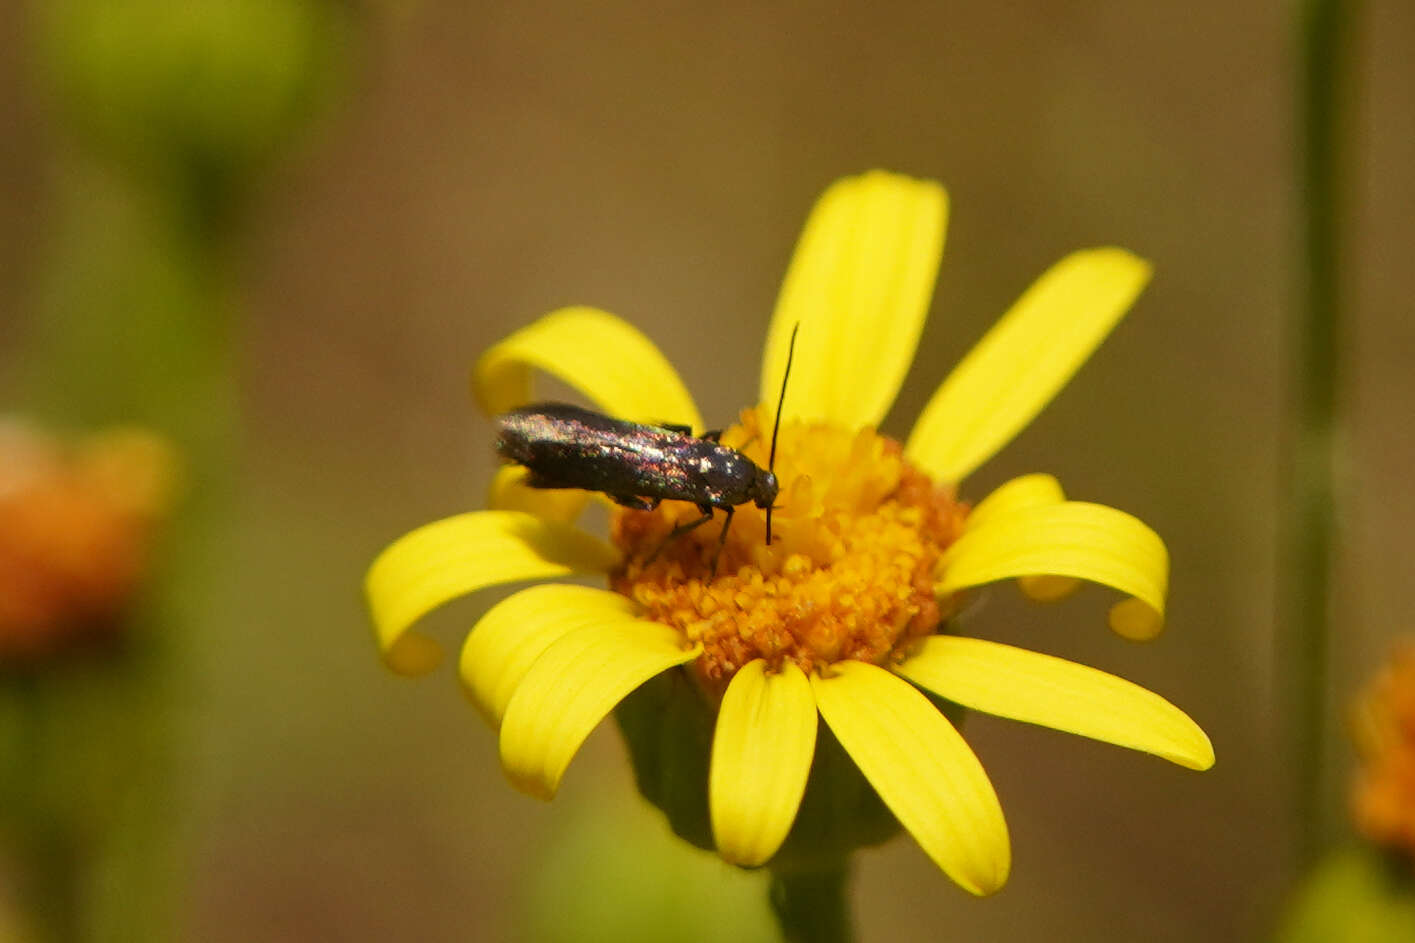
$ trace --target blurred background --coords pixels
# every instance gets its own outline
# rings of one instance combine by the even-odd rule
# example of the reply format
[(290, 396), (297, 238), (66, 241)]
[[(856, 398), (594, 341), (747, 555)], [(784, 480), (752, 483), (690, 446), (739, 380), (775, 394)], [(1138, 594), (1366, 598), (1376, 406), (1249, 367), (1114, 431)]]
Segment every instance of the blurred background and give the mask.
[[(1041, 419), (966, 484), (968, 498), (1029, 470), (1056, 473), (1073, 497), (1122, 507), (1158, 529), (1173, 554), (1169, 629), (1156, 643), (1136, 647), (1105, 630), (1106, 594), (1094, 590), (1042, 609), (1002, 586), (989, 593), (972, 631), (1098, 666), (1162, 693), (1211, 733), (1219, 763), (1203, 776), (1112, 747), (976, 715), (966, 732), (997, 786), (1014, 838), (1014, 876), (1002, 893), (980, 902), (955, 889), (908, 839), (860, 855), (855, 893), (862, 940), (1241, 940), (1265, 930), (1295, 866), (1275, 705), (1275, 546), (1290, 384), (1287, 344), (1298, 282), (1294, 5), (1074, 3), (675, 6), (413, 2), (345, 6), (253, 0), (209, 30), (123, 29), (102, 21), (98, 3), (0, 4), (0, 408), (83, 424), (123, 418), (69, 402), (76, 370), (101, 388), (126, 318), (143, 321), (152, 292), (221, 326), (162, 355), (171, 376), (142, 372), (165, 401), (208, 383), (173, 422), (196, 464), (192, 493), (205, 502), (199, 595), (186, 597), (170, 679), (182, 938), (202, 941), (609, 939), (616, 910), (680, 909), (696, 922), (750, 940), (760, 886), (673, 842), (636, 799), (617, 733), (599, 729), (548, 807), (513, 792), (501, 778), (494, 737), (461, 697), (451, 670), (411, 683), (381, 667), (359, 594), (363, 571), (381, 546), (416, 525), (481, 505), (494, 464), (491, 429), (469, 400), (468, 368), (482, 349), (551, 308), (578, 302), (606, 308), (642, 327), (679, 369), (710, 423), (728, 423), (754, 394), (763, 332), (797, 233), (816, 194), (833, 178), (877, 166), (942, 180), (953, 198), (945, 261), (918, 358), (884, 430), (902, 437), (939, 380), (1037, 273), (1073, 248), (1117, 243), (1154, 260), (1157, 276), (1129, 317)], [(1333, 713), (1414, 621), (1407, 543), (1415, 524), (1409, 249), (1415, 236), (1415, 7), (1365, 3), (1353, 39), (1355, 85), (1347, 117), (1348, 324), (1340, 370), (1345, 470), (1330, 699)], [(231, 70), (211, 100), (200, 76), (154, 83), (150, 66), (189, 39)], [(433, 629), (453, 645), (495, 593), (439, 613)], [(63, 341), (86, 316), (116, 325), (76, 345)], [(181, 6), (143, 1), (141, 16), (180, 17)], [(1338, 742), (1328, 763), (1338, 784), (1350, 760)], [(703, 891), (674, 899), (662, 876)], [(137, 418), (162, 425), (162, 403)], [(162, 94), (190, 99), (144, 110)]]

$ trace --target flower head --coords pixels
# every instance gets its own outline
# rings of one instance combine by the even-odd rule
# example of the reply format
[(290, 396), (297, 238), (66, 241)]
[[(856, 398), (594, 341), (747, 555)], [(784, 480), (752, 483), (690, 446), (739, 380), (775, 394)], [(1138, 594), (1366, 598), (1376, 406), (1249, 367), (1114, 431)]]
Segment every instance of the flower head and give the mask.
[[(645, 793), (667, 810), (689, 785), (649, 786), (643, 764), (676, 749), (703, 755), (712, 841), (726, 860), (750, 867), (773, 861), (806, 808), (825, 757), (837, 742), (893, 816), (948, 875), (972, 893), (989, 893), (1004, 884), (1010, 865), (1009, 838), (998, 800), (978, 758), (931, 698), (1143, 750), (1197, 770), (1214, 762), (1208, 738), (1187, 716), (1155, 694), (1091, 668), (1001, 644), (946, 634), (962, 593), (983, 584), (1015, 578), (1034, 599), (1060, 598), (1082, 579), (1120, 590), (1110, 625), (1128, 638), (1149, 638), (1162, 627), (1168, 563), (1163, 542), (1138, 519), (1101, 505), (1066, 500), (1055, 478), (1033, 474), (1008, 482), (972, 506), (960, 483), (1039, 412), (1123, 315), (1149, 278), (1149, 265), (1126, 251), (1107, 247), (1069, 255), (1035, 282), (939, 388), (903, 444), (876, 433), (914, 356), (942, 252), (948, 201), (936, 183), (876, 172), (834, 183), (814, 208), (791, 264), (767, 335), (759, 399), (720, 440), (764, 468), (793, 325), (801, 325), (774, 468), (779, 484), (771, 545), (765, 542), (765, 512), (747, 503), (735, 509), (714, 576), (720, 530), (706, 525), (665, 544), (674, 528), (700, 515), (691, 503), (667, 501), (652, 510), (615, 509), (608, 544), (573, 527), (588, 493), (528, 489), (518, 468), (504, 468), (492, 486), (492, 510), (461, 515), (416, 529), (386, 549), (368, 572), (368, 596), (384, 657), (397, 670), (419, 674), (436, 664), (437, 646), (410, 626), (443, 601), (494, 584), (599, 571), (608, 574), (610, 590), (551, 584), (519, 591), (485, 613), (462, 648), (461, 674), (471, 698), (500, 732), (501, 763), (518, 789), (549, 798), (583, 739), (618, 704), (654, 677), (675, 672), (709, 719), (711, 736), (644, 740), (620, 711)], [(474, 392), (489, 415), (531, 402), (531, 370), (550, 372), (616, 418), (705, 428), (692, 399), (657, 347), (627, 323), (593, 308), (567, 308), (542, 318), (489, 349), (475, 367)], [(818, 716), (829, 734), (817, 743)]]
[(113, 636), (123, 613), (146, 573), (154, 529), (170, 511), (179, 474), (174, 446), (152, 432), (136, 428), (116, 428), (95, 433), (72, 445), (33, 425), (14, 419), (0, 419), (0, 667), (28, 663)]

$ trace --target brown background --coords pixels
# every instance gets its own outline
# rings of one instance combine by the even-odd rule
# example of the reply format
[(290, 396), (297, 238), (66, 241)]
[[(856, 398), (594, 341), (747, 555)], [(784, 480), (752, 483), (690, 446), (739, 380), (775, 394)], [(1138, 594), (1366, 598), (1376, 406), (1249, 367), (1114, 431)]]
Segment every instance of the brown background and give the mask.
[[(1186, 709), (1213, 735), (1219, 764), (1200, 776), (1141, 755), (978, 716), (967, 729), (1002, 798), (1014, 839), (1014, 878), (999, 896), (979, 902), (954, 889), (907, 840), (861, 855), (857, 897), (864, 940), (1238, 940), (1261, 930), (1289, 872), (1273, 676), (1275, 535), (1287, 385), (1283, 355), (1297, 283), (1290, 4), (1066, 3), (674, 6), (426, 3), (364, 11), (351, 88), (264, 189), (243, 236), (240, 355), (244, 421), (235, 567), (201, 634), (189, 764), (199, 802), (187, 914), (191, 940), (527, 939), (527, 911), (557, 904), (535, 889), (562, 836), (630, 790), (618, 739), (596, 733), (548, 808), (511, 792), (496, 767), (494, 743), (445, 671), (418, 684), (395, 680), (379, 667), (357, 592), (363, 569), (381, 544), (419, 523), (478, 505), (492, 467), (489, 428), (467, 397), (467, 368), (480, 349), (548, 309), (571, 302), (601, 305), (640, 325), (678, 366), (709, 422), (725, 422), (754, 395), (760, 341), (793, 240), (814, 195), (833, 177), (879, 166), (943, 180), (953, 197), (946, 261), (917, 361), (885, 430), (900, 436), (952, 364), (1038, 272), (1070, 249), (1114, 242), (1154, 259), (1158, 275), (1128, 320), (1040, 420), (970, 481), (970, 496), (1026, 470), (1055, 472), (1073, 496), (1133, 511), (1165, 536), (1174, 559), (1169, 631), (1140, 648), (1108, 635), (1099, 591), (1044, 610), (993, 590), (974, 631), (1097, 665), (1155, 689)], [(1369, 3), (1362, 14), (1350, 132), (1350, 317), (1342, 363), (1350, 501), (1343, 511), (1334, 692), (1339, 703), (1411, 621), (1409, 535), (1415, 527), (1409, 262), (1415, 152), (1415, 16), (1405, 3)], [(0, 353), (19, 350), (40, 262), (57, 136), (28, 78), (26, 17), (9, 5), (0, 15)], [(474, 601), (437, 621), (452, 642), (485, 603)]]

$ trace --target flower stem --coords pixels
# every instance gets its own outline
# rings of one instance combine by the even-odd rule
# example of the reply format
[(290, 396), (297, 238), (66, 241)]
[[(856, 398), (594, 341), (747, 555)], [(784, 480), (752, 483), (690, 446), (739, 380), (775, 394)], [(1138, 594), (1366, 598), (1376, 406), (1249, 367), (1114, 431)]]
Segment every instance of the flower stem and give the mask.
[(1299, 296), (1292, 379), (1297, 413), (1297, 431), (1289, 461), (1289, 489), (1282, 560), (1279, 653), (1287, 690), (1290, 758), (1295, 772), (1295, 822), (1299, 865), (1311, 862), (1326, 836), (1330, 814), (1324, 766), (1332, 720), (1326, 702), (1331, 621), (1333, 547), (1336, 527), (1334, 458), (1337, 435), (1337, 384), (1341, 342), (1339, 282), (1340, 246), (1340, 101), (1344, 90), (1346, 11), (1340, 0), (1303, 0), (1298, 7), (1300, 48), (1299, 81), (1301, 259), (1298, 269), (1303, 282)]
[(71, 840), (56, 829), (46, 829), (42, 826), (34, 829), (34, 834), (26, 835), (21, 854), (24, 870), (19, 876), (19, 895), (30, 923), (25, 929), (34, 934), (35, 943), (79, 943), (84, 937), (81, 927), (83, 910), (79, 885), (82, 875), (79, 850)]
[(38, 667), (30, 679), (14, 673), (0, 677), (0, 691), (24, 682), (32, 689), (12, 725), (17, 739), (28, 744), (29, 761), (10, 769), (0, 742), (0, 774), (14, 774), (3, 784), (31, 798), (33, 810), (0, 804), (0, 826), (21, 830), (17, 880), (27, 887), (28, 920), (52, 943), (73, 939), (166, 939), (173, 936), (190, 799), (181, 782), (185, 716), (177, 707), (191, 689), (191, 664), (211, 615), (210, 589), (221, 569), (219, 544), (236, 414), (229, 330), (229, 284), (219, 247), (184, 230), (164, 199), (77, 159), (67, 164), (53, 214), (55, 235), (32, 338), (22, 363), (28, 368), (30, 411), (60, 430), (93, 429), (116, 423), (140, 425), (174, 441), (193, 486), (154, 550), (143, 591), (122, 614), (122, 638), (108, 649)]
[(80, 853), (64, 823), (57, 821), (50, 807), (45, 771), (50, 764), (49, 746), (42, 733), (48, 704), (36, 678), (18, 672), (0, 676), (0, 711), (4, 714), (0, 742), (0, 801), (4, 807), (12, 845), (16, 902), (25, 916), (24, 931), (31, 933), (37, 943), (75, 943), (80, 940)]
[(853, 923), (848, 900), (849, 861), (841, 858), (834, 866), (813, 870), (773, 871), (770, 889), (770, 903), (786, 943), (850, 943), (854, 940)]

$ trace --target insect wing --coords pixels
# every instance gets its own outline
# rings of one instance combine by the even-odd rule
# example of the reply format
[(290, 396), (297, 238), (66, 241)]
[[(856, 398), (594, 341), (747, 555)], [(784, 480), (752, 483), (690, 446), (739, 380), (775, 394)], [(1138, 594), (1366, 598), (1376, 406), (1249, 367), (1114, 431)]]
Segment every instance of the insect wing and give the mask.
[(569, 404), (538, 404), (521, 408), (499, 417), (498, 449), (504, 456), (532, 470), (528, 483), (536, 487), (571, 488), (600, 491), (613, 495), (629, 495), (678, 499), (701, 488), (695, 477), (696, 466), (682, 462), (683, 450), (702, 440), (666, 429), (616, 419)]

